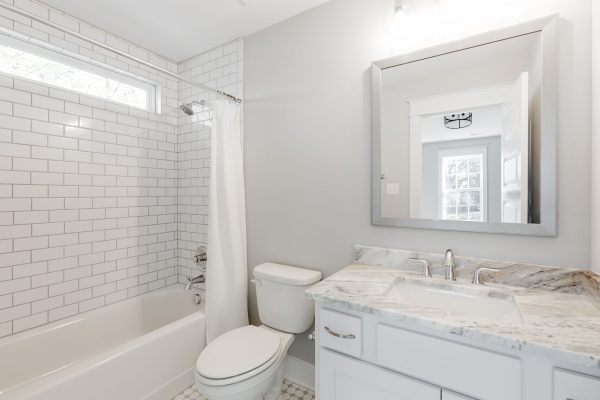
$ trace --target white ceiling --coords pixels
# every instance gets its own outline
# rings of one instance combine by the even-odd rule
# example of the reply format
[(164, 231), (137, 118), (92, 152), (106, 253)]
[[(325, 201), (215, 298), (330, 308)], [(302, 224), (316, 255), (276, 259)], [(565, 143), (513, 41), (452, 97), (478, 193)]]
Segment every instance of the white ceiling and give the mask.
[(94, 0), (93, 2), (77, 0), (41, 0), (46, 4), (138, 45), (148, 49), (173, 61), (181, 61), (224, 43), (256, 32), (316, 6), (325, 3), (330, 0)]

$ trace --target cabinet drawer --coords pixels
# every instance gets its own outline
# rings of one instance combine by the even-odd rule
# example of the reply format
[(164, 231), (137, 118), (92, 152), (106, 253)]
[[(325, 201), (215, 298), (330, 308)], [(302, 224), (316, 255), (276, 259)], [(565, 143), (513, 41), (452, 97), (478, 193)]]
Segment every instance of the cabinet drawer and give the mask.
[(521, 400), (521, 365), (520, 360), (464, 345), (394, 327), (378, 324), (377, 329), (377, 364), (417, 378), (422, 379), (466, 395), (487, 400)]
[(600, 379), (565, 370), (555, 369), (554, 372), (554, 400), (596, 400), (600, 399)]
[(362, 356), (362, 318), (330, 310), (322, 309), (319, 315), (319, 345), (359, 358)]

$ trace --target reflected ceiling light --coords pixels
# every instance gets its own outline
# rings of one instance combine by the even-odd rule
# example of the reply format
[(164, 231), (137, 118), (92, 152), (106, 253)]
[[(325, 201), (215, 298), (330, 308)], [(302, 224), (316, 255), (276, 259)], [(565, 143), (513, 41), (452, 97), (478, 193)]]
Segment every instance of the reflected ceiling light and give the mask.
[(460, 129), (468, 127), (472, 125), (473, 112), (467, 112), (469, 113), (462, 112), (464, 113), (458, 113), (446, 115), (444, 117), (444, 125), (449, 129)]
[(391, 22), (388, 27), (388, 33), (391, 38), (396, 39), (402, 39), (408, 37), (411, 33), (411, 19), (408, 14), (408, 4), (407, 0), (394, 0), (394, 15)]
[(447, 23), (454, 23), (458, 22), (466, 17), (468, 13), (470, 6), (469, 1), (465, 0), (438, 0), (438, 6), (440, 14), (440, 18), (442, 22)]

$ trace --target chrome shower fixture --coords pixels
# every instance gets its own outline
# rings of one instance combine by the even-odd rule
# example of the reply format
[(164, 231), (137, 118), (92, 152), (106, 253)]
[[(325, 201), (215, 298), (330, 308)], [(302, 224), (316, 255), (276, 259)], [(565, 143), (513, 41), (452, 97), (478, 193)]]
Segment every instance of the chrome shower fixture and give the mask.
[(194, 116), (195, 112), (193, 108), (194, 105), (206, 106), (206, 103), (203, 101), (193, 101), (189, 103), (183, 103), (179, 105), (179, 107), (185, 114), (189, 116)]

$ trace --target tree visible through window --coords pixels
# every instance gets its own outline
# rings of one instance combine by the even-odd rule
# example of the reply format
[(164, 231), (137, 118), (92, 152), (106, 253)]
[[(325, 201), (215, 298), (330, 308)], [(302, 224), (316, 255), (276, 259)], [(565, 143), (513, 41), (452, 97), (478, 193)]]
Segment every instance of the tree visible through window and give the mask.
[(483, 211), (485, 194), (483, 189), (485, 185), (484, 181), (485, 177), (483, 173), (484, 154), (475, 154), (452, 156), (441, 156), (442, 212), (442, 219), (447, 220), (470, 221), (485, 221), (486, 218)]
[(48, 84), (104, 99), (147, 110), (149, 106), (149, 94), (147, 89), (135, 86), (116, 79), (87, 71), (68, 64), (59, 62), (22, 50), (0, 44), (0, 72)]

